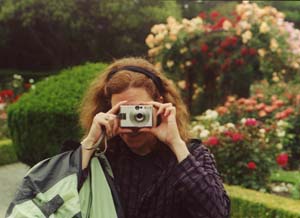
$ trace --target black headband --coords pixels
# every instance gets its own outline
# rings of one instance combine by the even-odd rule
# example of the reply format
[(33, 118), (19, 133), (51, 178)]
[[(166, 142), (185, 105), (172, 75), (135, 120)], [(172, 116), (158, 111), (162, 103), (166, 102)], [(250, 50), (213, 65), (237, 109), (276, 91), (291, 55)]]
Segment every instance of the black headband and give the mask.
[(135, 72), (143, 74), (152, 80), (156, 86), (162, 96), (163, 93), (165, 93), (165, 89), (163, 85), (162, 80), (160, 78), (150, 71), (144, 68), (143, 68), (136, 66), (125, 66), (119, 69), (113, 70), (109, 73), (107, 78), (110, 79), (113, 75), (119, 71), (124, 70), (132, 71)]

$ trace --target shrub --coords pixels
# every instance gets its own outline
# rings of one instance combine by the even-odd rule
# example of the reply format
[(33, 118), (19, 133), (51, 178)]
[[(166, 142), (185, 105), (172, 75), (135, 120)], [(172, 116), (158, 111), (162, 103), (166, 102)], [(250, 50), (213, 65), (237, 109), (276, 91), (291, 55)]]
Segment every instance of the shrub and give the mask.
[(41, 160), (59, 152), (59, 145), (68, 138), (79, 139), (81, 132), (78, 122), (77, 108), (83, 93), (86, 87), (89, 83), (105, 66), (104, 64), (92, 64), (90, 63), (83, 66), (75, 67), (63, 70), (60, 74), (46, 79), (37, 83), (35, 88), (28, 93), (24, 94), (16, 103), (9, 106), (8, 111), (8, 124), (12, 140), (16, 150), (18, 158), (26, 164), (32, 165)]
[(0, 165), (3, 165), (13, 163), (17, 161), (18, 160), (13, 146), (12, 143), (12, 141), (7, 139), (8, 140), (1, 140), (0, 143)]
[[(297, 81), (287, 83), (280, 81), (273, 85), (271, 85), (266, 82), (258, 83), (254, 85), (252, 89), (253, 95), (260, 96), (262, 97), (261, 102), (265, 103), (265, 107), (255, 113), (259, 112), (258, 113), (259, 119), (268, 119), (270, 123), (276, 120), (281, 127), (282, 131), (277, 133), (282, 135), (281, 143), (283, 147), (289, 154), (289, 161), (288, 168), (298, 170), (300, 167), (300, 162), (299, 158), (300, 154), (300, 96), (300, 88), (299, 81), (295, 80)], [(259, 115), (260, 111), (266, 111), (265, 116), (260, 116)], [(261, 115), (265, 114), (261, 112)], [(271, 109), (268, 113), (267, 111)]]
[(208, 147), (214, 155), (217, 163), (218, 169), (227, 184), (239, 185), (257, 190), (262, 189), (266, 190), (272, 170), (276, 165), (276, 156), (280, 150), (274, 145), (278, 143), (278, 138), (274, 137), (275, 131), (265, 131), (269, 126), (252, 118), (245, 118), (237, 122), (231, 123), (230, 122), (224, 123), (221, 122), (217, 112), (210, 109), (200, 116), (195, 117), (195, 121), (192, 123), (193, 127), (192, 131), (196, 137), (202, 138), (204, 144)]
[(300, 201), (298, 200), (287, 199), (287, 198), (276, 196), (269, 194), (257, 192), (258, 191), (249, 190), (236, 186), (230, 186), (226, 185), (225, 188), (229, 194), (231, 201), (231, 217), (234, 218), (269, 218), (300, 218)]
[(299, 84), (279, 82), (270, 86), (266, 81), (253, 85), (252, 89), (253, 95), (249, 98), (243, 98), (237, 99), (233, 97), (229, 97), (223, 106), (217, 108), (221, 115), (220, 118), (220, 122), (231, 122), (235, 123), (245, 117), (250, 117), (258, 119), (258, 120), (267, 124), (275, 130), (275, 137), (279, 139), (276, 146), (281, 148), (283, 152), (287, 152), (289, 155), (289, 163), (288, 168), (295, 169), (299, 169), (300, 165), (299, 157), (300, 155), (300, 150), (299, 146), (300, 140), (299, 136), (300, 134), (300, 86)]
[(216, 110), (208, 110), (200, 116), (196, 116), (195, 121), (192, 123), (194, 135), (203, 139), (203, 143), (209, 146), (215, 156), (220, 171), (223, 175), (226, 183), (240, 185), (255, 189), (266, 188), (270, 175), (272, 169), (279, 167), (285, 169), (299, 169), (299, 140), (300, 94), (299, 96), (300, 86), (297, 84), (280, 82), (276, 84), (270, 85), (266, 82), (255, 84), (252, 89), (252, 96), (249, 98), (237, 98), (230, 95), (224, 105), (217, 107)]

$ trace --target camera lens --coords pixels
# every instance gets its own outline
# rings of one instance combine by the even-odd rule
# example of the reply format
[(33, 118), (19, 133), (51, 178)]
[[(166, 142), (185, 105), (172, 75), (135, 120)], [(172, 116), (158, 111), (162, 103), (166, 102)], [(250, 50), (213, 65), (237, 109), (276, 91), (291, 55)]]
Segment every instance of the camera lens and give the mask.
[(135, 117), (136, 121), (140, 122), (144, 120), (145, 118), (144, 114), (140, 113), (137, 113)]

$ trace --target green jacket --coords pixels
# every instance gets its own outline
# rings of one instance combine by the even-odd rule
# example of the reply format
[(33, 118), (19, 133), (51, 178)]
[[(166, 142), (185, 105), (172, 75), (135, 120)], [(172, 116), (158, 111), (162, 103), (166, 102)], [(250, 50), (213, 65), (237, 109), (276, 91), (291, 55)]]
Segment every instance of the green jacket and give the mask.
[(50, 158), (43, 160), (30, 169), (23, 179), (22, 183), (18, 189), (15, 196), (8, 209), (6, 214), (6, 218), (89, 218), (124, 218), (120, 202), (117, 193), (113, 184), (113, 176), (108, 162), (104, 155), (97, 157), (93, 157), (89, 165), (89, 175), (81, 187), (79, 182), (82, 174), (81, 163), (82, 162), (81, 147), (73, 151), (68, 151)]

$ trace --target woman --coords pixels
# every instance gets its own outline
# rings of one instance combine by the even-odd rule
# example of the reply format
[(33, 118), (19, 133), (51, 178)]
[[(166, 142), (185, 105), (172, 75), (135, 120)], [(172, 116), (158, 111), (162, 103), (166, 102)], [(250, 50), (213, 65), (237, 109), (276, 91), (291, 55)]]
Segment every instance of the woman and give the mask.
[[(194, 217), (205, 217), (218, 218), (229, 217), (230, 203), (215, 165), (214, 159), (207, 149), (198, 140), (189, 140), (188, 127), (188, 115), (184, 105), (171, 81), (155, 69), (153, 65), (143, 59), (137, 58), (125, 58), (115, 62), (106, 69), (104, 73), (94, 80), (84, 98), (80, 108), (80, 118), (82, 126), (86, 132), (81, 143), (82, 147), (82, 167), (87, 175), (90, 160), (95, 151), (89, 148), (96, 143), (101, 134), (105, 133), (109, 137), (106, 155), (111, 165), (114, 176), (114, 182), (117, 188), (126, 218), (143, 217), (167, 217), (171, 218)], [(145, 128), (126, 128), (120, 127), (120, 121), (118, 115), (121, 105), (152, 105), (154, 109), (153, 114), (153, 126)]]

